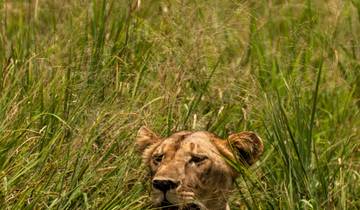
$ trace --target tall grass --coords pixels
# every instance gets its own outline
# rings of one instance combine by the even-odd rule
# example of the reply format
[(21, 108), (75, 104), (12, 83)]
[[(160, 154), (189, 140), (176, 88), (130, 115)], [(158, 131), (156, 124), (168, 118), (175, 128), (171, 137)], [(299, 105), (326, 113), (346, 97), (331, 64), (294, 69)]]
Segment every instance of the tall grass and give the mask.
[(360, 191), (359, 113), (360, 81), (360, 7), (358, 1), (229, 1), (141, 1), (140, 7), (136, 7), (138, 1), (93, 0), (83, 1), (38, 0), (18, 1), (2, 0), (0, 5), (0, 209), (150, 209), (146, 173), (133, 149), (135, 132), (144, 123), (164, 136), (181, 129), (209, 130), (225, 138), (229, 133), (244, 130), (253, 130), (261, 135), (265, 143), (265, 152), (260, 161), (239, 179), (231, 203), (232, 208), (265, 209), (360, 209), (359, 195)]

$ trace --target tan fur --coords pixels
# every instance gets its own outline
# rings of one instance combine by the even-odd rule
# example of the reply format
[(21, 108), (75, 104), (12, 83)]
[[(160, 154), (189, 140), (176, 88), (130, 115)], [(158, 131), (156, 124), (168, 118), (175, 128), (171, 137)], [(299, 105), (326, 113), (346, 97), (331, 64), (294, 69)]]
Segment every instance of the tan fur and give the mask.
[(160, 138), (154, 132), (143, 126), (139, 131), (136, 141), (137, 148), (142, 154), (144, 163), (149, 166), (153, 185), (152, 190), (152, 200), (154, 205), (163, 209), (200, 209), (219, 210), (228, 209), (226, 198), (232, 188), (234, 180), (238, 175), (231, 166), (226, 163), (225, 158), (233, 160), (236, 158), (240, 159), (245, 165), (251, 165), (259, 158), (263, 151), (263, 144), (261, 140), (255, 133), (246, 131), (236, 134), (230, 135), (227, 140), (220, 139), (213, 134), (205, 131), (200, 131), (194, 132), (184, 131), (178, 132), (166, 138)]

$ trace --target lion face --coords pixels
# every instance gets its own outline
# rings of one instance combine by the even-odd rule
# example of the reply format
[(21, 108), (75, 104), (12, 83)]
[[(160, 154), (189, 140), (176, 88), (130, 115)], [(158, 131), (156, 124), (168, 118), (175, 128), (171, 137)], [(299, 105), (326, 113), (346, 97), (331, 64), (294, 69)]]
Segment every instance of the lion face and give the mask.
[(143, 155), (143, 162), (149, 166), (150, 170), (152, 186), (152, 200), (154, 205), (163, 209), (226, 209), (226, 196), (232, 188), (233, 182), (238, 175), (231, 166), (226, 163), (225, 158), (235, 159), (231, 148), (235, 148), (239, 156), (243, 161), (245, 165), (249, 165), (255, 162), (263, 151), (263, 145), (259, 137), (251, 132), (244, 132), (230, 136), (228, 141), (220, 139), (208, 132), (203, 131), (193, 132), (184, 131), (175, 133), (167, 138), (161, 138), (143, 126), (139, 131), (136, 144)]

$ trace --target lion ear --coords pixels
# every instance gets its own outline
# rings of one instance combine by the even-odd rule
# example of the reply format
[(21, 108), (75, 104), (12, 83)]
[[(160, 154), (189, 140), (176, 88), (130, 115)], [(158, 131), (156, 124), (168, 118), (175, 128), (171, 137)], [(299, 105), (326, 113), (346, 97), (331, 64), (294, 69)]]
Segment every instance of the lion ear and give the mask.
[(248, 131), (244, 131), (239, 133), (233, 134), (228, 137), (228, 141), (231, 145), (234, 151), (241, 161), (245, 162), (247, 165), (251, 165), (257, 161), (263, 152), (264, 147), (261, 139), (258, 135), (253, 132)]
[(137, 134), (136, 141), (136, 146), (138, 151), (142, 153), (146, 148), (153, 144), (157, 143), (160, 139), (155, 133), (146, 127), (144, 126), (142, 126), (139, 130)]

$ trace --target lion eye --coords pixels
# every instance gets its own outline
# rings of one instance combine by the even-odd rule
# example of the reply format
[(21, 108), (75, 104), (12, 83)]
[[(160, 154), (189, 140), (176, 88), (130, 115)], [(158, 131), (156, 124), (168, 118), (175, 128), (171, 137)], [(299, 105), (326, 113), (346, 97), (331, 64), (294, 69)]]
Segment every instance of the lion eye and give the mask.
[(152, 159), (153, 159), (153, 161), (157, 164), (161, 162), (163, 160), (164, 156), (165, 155), (160, 154), (162, 155), (154, 155)]
[(208, 158), (205, 156), (192, 156), (189, 162), (192, 163), (198, 164), (202, 162)]

